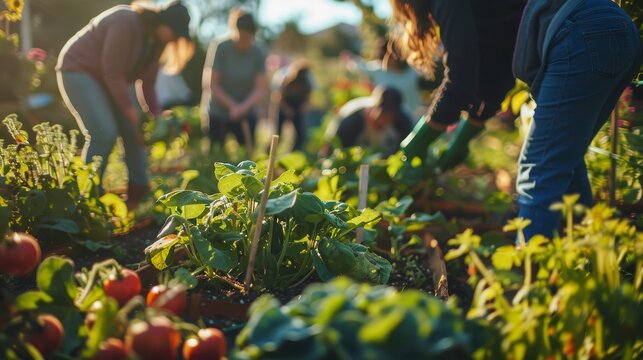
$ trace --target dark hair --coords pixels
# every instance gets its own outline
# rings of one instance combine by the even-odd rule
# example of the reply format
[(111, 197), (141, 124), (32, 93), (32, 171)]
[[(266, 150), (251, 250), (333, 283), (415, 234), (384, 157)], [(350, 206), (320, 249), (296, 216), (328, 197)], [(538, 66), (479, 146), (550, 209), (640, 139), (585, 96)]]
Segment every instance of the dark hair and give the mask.
[(408, 63), (429, 79), (434, 79), (436, 66), (435, 59), (443, 53), (440, 47), (440, 41), (438, 28), (429, 9), (429, 0), (391, 0), (393, 11), (394, 27), (393, 31), (395, 44), (402, 54), (401, 58), (405, 58)]
[(235, 8), (231, 10), (229, 18), (229, 26), (233, 29), (237, 31), (245, 31), (255, 34), (257, 31), (257, 26), (255, 22), (254, 17), (249, 13), (240, 8)]
[(161, 55), (160, 62), (168, 73), (176, 73), (180, 72), (192, 57), (194, 52), (194, 44), (189, 36), (188, 26), (190, 19), (187, 8), (178, 1), (173, 1), (163, 7), (161, 7), (142, 2), (134, 2), (132, 5), (133, 10), (138, 14), (145, 32), (150, 36), (154, 36), (155, 32), (159, 25), (164, 24), (170, 27), (178, 38), (164, 45)]
[(383, 112), (400, 112), (402, 104), (402, 94), (396, 89), (391, 87), (381, 86), (377, 86), (373, 91), (371, 96), (374, 100), (375, 105), (381, 108)]

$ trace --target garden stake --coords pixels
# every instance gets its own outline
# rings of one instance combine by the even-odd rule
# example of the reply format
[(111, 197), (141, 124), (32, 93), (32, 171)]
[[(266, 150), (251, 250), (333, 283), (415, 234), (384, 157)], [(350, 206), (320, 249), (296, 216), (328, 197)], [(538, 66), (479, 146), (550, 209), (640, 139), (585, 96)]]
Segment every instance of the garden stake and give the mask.
[(252, 159), (253, 155), (253, 146), (251, 133), (247, 118), (246, 120), (245, 118), (243, 121), (242, 119), (242, 128), (244, 136), (246, 146), (248, 154), (248, 158)]
[[(368, 192), (369, 169), (369, 165), (365, 164), (361, 164), (359, 171), (359, 195), (358, 210), (362, 211), (366, 208)], [(363, 241), (364, 235), (363, 228), (361, 227), (356, 230), (356, 240), (360, 245)]]
[(266, 181), (260, 204), (256, 225), (253, 232), (251, 248), (246, 275), (244, 282), (244, 292), (247, 293), (251, 284), (254, 267), (260, 234), (262, 229), (262, 224), (265, 213), (270, 188), (273, 176), (276, 157), (276, 154), (279, 137), (278, 135), (273, 135), (271, 140), (268, 171), (267, 170)]
[(610, 156), (610, 171), (608, 184), (609, 188), (609, 206), (615, 206), (616, 200), (616, 176), (617, 164), (616, 159), (613, 155), (617, 154), (618, 148), (618, 134), (617, 117), (616, 110), (613, 110), (611, 115), (610, 122), (610, 130), (611, 150), (612, 156)]

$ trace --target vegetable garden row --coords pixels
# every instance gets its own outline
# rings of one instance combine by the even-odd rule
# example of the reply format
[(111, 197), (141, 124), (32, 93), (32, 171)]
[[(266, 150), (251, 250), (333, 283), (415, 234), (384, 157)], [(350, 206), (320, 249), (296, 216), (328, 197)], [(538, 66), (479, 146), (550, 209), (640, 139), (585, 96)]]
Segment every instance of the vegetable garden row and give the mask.
[[(562, 212), (567, 224), (559, 237), (523, 239), (522, 230), (528, 223), (519, 219), (508, 220), (503, 228), (495, 215), (470, 229), (468, 219), (455, 219), (438, 212), (432, 190), (441, 184), (421, 166), (400, 173), (401, 159), (396, 155), (383, 159), (360, 148), (336, 151), (331, 157), (315, 163), (299, 152), (278, 156), (273, 175), (267, 157), (231, 163), (202, 161), (178, 175), (165, 175), (157, 181), (153, 200), (135, 212), (128, 211), (123, 199), (112, 192), (102, 194), (96, 171), (100, 159), (85, 165), (77, 159), (76, 133), (45, 123), (35, 126), (32, 137), (12, 115), (3, 121), (15, 143), (0, 145), (0, 225), (5, 236), (0, 245), (0, 357), (10, 359), (128, 359), (260, 359), (635, 359), (643, 357), (643, 231), (605, 204), (583, 209), (571, 195), (551, 210)], [(367, 206), (359, 207), (359, 167), (369, 164), (368, 190), (362, 194)], [(188, 142), (180, 132), (170, 140), (163, 139), (165, 151), (181, 153)], [(135, 230), (144, 217), (157, 226)], [(153, 231), (156, 238), (137, 241), (134, 234), (144, 237)]]

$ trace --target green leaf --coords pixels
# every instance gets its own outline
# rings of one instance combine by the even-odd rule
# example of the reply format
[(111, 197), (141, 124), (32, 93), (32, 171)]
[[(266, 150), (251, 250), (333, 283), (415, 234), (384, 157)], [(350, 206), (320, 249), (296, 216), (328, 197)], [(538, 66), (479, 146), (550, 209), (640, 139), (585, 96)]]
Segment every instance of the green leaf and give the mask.
[(285, 195), (275, 198), (269, 199), (267, 202), (265, 211), (267, 216), (280, 214), (287, 210), (292, 208), (295, 204), (297, 200), (297, 189)]
[(46, 259), (39, 265), (36, 278), (36, 282), (39, 289), (51, 296), (55, 302), (65, 304), (72, 304), (77, 295), (78, 291), (74, 279), (74, 265), (72, 261), (64, 258), (52, 256)]
[(244, 194), (244, 186), (242, 180), (244, 175), (239, 174), (235, 173), (231, 173), (224, 176), (219, 179), (218, 187), (220, 192), (226, 196), (232, 198), (238, 198)]
[(149, 262), (158, 270), (164, 270), (173, 264), (174, 258), (174, 246), (179, 242), (180, 238), (175, 235), (171, 234), (165, 236), (146, 248), (145, 248), (144, 252)]
[(347, 221), (347, 224), (351, 225), (354, 227), (361, 227), (381, 219), (381, 213), (377, 211), (370, 208), (365, 208), (360, 215), (351, 219)]
[(328, 281), (335, 276), (327, 266), (321, 257), (318, 251), (316, 249), (311, 252), (312, 256), (312, 260), (317, 274), (322, 281)]
[(106, 208), (110, 210), (113, 215), (121, 219), (126, 219), (128, 216), (128, 211), (127, 206), (124, 200), (117, 195), (113, 193), (106, 193), (99, 198), (101, 202)]
[(205, 238), (197, 229), (193, 229), (191, 234), (198, 254), (201, 258), (209, 267), (225, 272), (227, 272), (235, 268), (238, 264), (237, 252), (232, 248), (230, 244), (224, 243), (214, 243)]
[(66, 215), (68, 216), (74, 214), (76, 211), (76, 205), (74, 200), (67, 189), (52, 188), (47, 191), (47, 197), (49, 209), (49, 213), (54, 214), (58, 216), (62, 215)]
[(392, 270), (392, 265), (385, 259), (373, 253), (364, 246), (360, 244), (349, 243), (348, 244), (333, 240), (323, 239), (319, 245), (319, 252), (323, 261), (327, 268), (331, 272), (335, 275), (345, 275), (359, 281), (368, 281), (373, 283), (384, 284), (387, 282)]
[(305, 155), (301, 152), (292, 152), (282, 156), (279, 159), (278, 164), (284, 168), (289, 170), (302, 171), (306, 169), (309, 165)]
[(185, 219), (179, 216), (175, 215), (170, 215), (166, 220), (163, 227), (157, 235), (157, 240), (168, 235), (173, 234), (177, 232), (178, 228), (186, 223)]
[(44, 304), (53, 302), (53, 298), (46, 293), (42, 291), (28, 291), (21, 294), (16, 298), (15, 303), (17, 310), (23, 311), (32, 310), (36, 310), (40, 308)]
[(6, 234), (9, 229), (9, 224), (11, 217), (11, 209), (7, 204), (4, 198), (0, 196), (0, 234)]
[(79, 226), (75, 221), (68, 219), (45, 217), (40, 219), (36, 226), (40, 229), (51, 229), (60, 231), (65, 233), (72, 234), (78, 234), (82, 231)]
[(214, 200), (206, 194), (198, 191), (188, 190), (176, 190), (162, 196), (157, 200), (161, 203), (167, 207), (172, 208), (181, 207), (191, 205), (208, 205)]
[(276, 184), (283, 183), (295, 185), (298, 185), (300, 182), (300, 178), (296, 175), (294, 170), (288, 170), (284, 172), (271, 182), (271, 186), (275, 186)]
[(239, 168), (233, 165), (225, 163), (220, 162), (216, 162), (214, 165), (214, 173), (217, 180), (220, 180), (225, 176), (236, 172)]
[(516, 254), (515, 246), (511, 245), (501, 246), (492, 254), (491, 258), (493, 265), (496, 269), (503, 270), (510, 270), (513, 266), (514, 262), (514, 258)]
[(175, 273), (174, 274), (174, 278), (178, 280), (180, 283), (186, 285), (190, 290), (198, 285), (198, 279), (194, 276), (192, 274), (188, 269), (182, 267), (178, 269), (177, 269)]
[(92, 358), (98, 350), (101, 342), (118, 333), (119, 319), (118, 315), (119, 309), (118, 303), (114, 299), (109, 297), (106, 297), (101, 300), (102, 305), (97, 309), (93, 309), (95, 316), (95, 320), (93, 325), (89, 331), (84, 351), (82, 353), (83, 358)]
[(325, 212), (324, 206), (321, 200), (315, 195), (309, 192), (305, 192), (298, 195), (295, 205), (293, 209), (295, 219), (308, 222), (315, 224), (321, 222), (324, 218), (323, 216)]

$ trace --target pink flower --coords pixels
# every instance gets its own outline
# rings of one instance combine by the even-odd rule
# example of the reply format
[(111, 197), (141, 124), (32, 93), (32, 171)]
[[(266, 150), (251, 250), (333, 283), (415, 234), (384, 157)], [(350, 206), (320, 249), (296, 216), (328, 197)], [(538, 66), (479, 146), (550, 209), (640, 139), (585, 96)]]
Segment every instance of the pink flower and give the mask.
[(44, 61), (47, 57), (47, 52), (44, 50), (40, 48), (32, 48), (28, 51), (27, 55), (27, 59), (31, 61), (40, 61), (40, 62)]
[(629, 112), (631, 113), (635, 113), (636, 111), (636, 107), (634, 106), (630, 106), (628, 109)]

